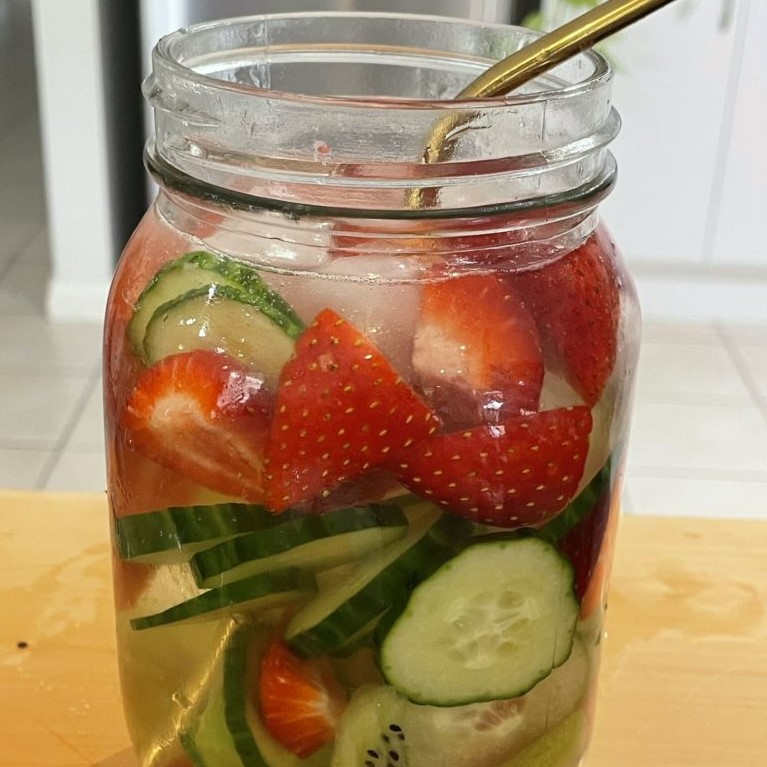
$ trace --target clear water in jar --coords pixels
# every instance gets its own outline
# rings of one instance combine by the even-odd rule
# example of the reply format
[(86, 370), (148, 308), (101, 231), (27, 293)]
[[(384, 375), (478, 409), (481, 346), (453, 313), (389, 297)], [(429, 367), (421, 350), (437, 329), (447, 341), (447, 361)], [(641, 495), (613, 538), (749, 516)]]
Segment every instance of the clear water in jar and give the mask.
[(591, 726), (605, 596), (626, 438), (627, 376), (633, 364), (633, 298), (608, 236), (599, 228), (580, 246), (534, 270), (508, 271), (493, 260), (480, 270), (456, 271), (426, 246), (416, 255), (335, 254), (316, 272), (265, 271), (212, 250), (150, 213), (130, 243), (115, 280), (108, 319), (105, 385), (119, 652), (126, 717), (141, 764), (156, 767), (336, 766), (467, 767), (573, 767), (580, 762)]

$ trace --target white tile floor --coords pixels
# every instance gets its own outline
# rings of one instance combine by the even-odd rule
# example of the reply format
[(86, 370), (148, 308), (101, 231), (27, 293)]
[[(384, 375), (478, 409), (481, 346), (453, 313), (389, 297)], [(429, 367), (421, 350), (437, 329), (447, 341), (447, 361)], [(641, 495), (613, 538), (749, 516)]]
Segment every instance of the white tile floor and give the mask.
[[(14, 34), (0, 28), (0, 79), (12, 57), (16, 73), (26, 65), (26, 87), (19, 87), (25, 77), (15, 77), (13, 86), (0, 81), (0, 96), (6, 98), (0, 121), (0, 487), (101, 491), (105, 487), (100, 391), (100, 326), (47, 322), (42, 309), (49, 270), (37, 115), (34, 102), (34, 75), (30, 68), (31, 32), (27, 4), (20, 0), (0, 0)], [(720, 325), (662, 325), (649, 322), (645, 327), (628, 468), (625, 509), (630, 513), (767, 517), (767, 328), (743, 328)]]

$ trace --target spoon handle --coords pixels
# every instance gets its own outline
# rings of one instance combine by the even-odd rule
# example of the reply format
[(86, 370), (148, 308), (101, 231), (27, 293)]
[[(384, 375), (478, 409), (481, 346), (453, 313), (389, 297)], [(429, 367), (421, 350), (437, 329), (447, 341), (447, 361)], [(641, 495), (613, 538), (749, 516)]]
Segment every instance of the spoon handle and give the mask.
[(492, 97), (506, 94), (571, 56), (592, 46), (604, 38), (620, 30), (673, 0), (607, 0), (586, 13), (545, 35), (494, 65), (475, 80), (460, 93), (458, 97)]

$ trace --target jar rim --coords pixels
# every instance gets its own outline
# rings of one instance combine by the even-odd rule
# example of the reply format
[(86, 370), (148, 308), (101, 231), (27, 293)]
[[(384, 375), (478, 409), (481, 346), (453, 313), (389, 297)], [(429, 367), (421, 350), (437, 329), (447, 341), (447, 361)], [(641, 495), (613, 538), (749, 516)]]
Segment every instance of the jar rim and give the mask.
[(593, 66), (593, 72), (583, 80), (551, 89), (544, 89), (493, 97), (474, 97), (434, 99), (421, 99), (405, 97), (363, 97), (331, 95), (319, 96), (228, 81), (207, 75), (184, 63), (179, 57), (181, 43), (190, 41), (192, 37), (210, 31), (246, 24), (297, 19), (384, 19), (429, 22), (458, 26), (467, 24), (476, 29), (480, 28), (524, 32), (533, 41), (544, 33), (518, 26), (433, 15), (384, 12), (340, 11), (332, 12), (310, 11), (269, 14), (254, 14), (198, 23), (182, 28), (162, 37), (155, 46), (155, 54), (164, 65), (177, 74), (207, 87), (213, 87), (255, 97), (285, 100), (321, 106), (334, 105), (346, 108), (385, 109), (397, 108), (407, 110), (442, 109), (471, 110), (497, 109), (500, 103), (512, 107), (518, 104), (572, 98), (592, 89), (597, 85), (612, 79), (614, 70), (608, 59), (594, 49), (585, 50), (576, 55), (589, 59)]
[(146, 154), (153, 173), (162, 170), (162, 163), (201, 184), (259, 201), (269, 200), (303, 209), (387, 210), (403, 216), (410, 210), (440, 209), (445, 216), (451, 211), (536, 206), (600, 186), (614, 170), (606, 147), (619, 131), (620, 120), (610, 101), (611, 65), (601, 54), (591, 50), (578, 53), (509, 96), (489, 98), (451, 98), (494, 63), (541, 34), (518, 26), (418, 14), (351, 12), (308, 12), (243, 16), (194, 25), (161, 38), (153, 52), (153, 71), (144, 84), (144, 93), (155, 112), (155, 137)]

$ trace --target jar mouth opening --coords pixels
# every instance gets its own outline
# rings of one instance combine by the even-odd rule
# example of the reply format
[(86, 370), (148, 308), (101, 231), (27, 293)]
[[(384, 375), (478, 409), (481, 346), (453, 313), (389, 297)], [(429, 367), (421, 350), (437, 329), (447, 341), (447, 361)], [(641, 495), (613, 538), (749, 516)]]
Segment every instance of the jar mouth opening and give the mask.
[(611, 67), (603, 56), (590, 50), (574, 56), (507, 97), (453, 100), (468, 84), (499, 60), (538, 37), (538, 33), (514, 26), (410, 14), (346, 13), (292, 13), (243, 17), (192, 26), (161, 39), (153, 54), (153, 70), (143, 90), (155, 113), (155, 139), (149, 150), (160, 160), (152, 170), (163, 172), (163, 163), (195, 184), (228, 191), (228, 196), (310, 209), (379, 210), (406, 217), (407, 209), (453, 211), (544, 204), (602, 184), (612, 171), (606, 148), (621, 126), (610, 100)]
[[(404, 63), (428, 56), (437, 61), (447, 61), (477, 76), (501, 59), (541, 36), (540, 32), (510, 25), (457, 19), (433, 15), (360, 12), (298, 12), (253, 15), (197, 24), (180, 29), (161, 38), (154, 51), (155, 65), (206, 88), (219, 89), (243, 96), (346, 109), (461, 110), (497, 110), (501, 104), (513, 109), (516, 105), (575, 98), (613, 79), (612, 65), (604, 56), (592, 49), (581, 52), (575, 57), (586, 72), (575, 81), (564, 73), (567, 61), (511, 94), (489, 98), (456, 98), (457, 91), (440, 93), (436, 98), (385, 94), (347, 95), (331, 93), (316, 93), (268, 86), (257, 80), (245, 82), (232, 76), (231, 70), (260, 66), (267, 72), (272, 61), (288, 62), (291, 56), (316, 57), (318, 64), (368, 54), (376, 58), (387, 55)], [(375, 21), (394, 24), (438, 25), (452, 39), (459, 36), (462, 29), (514, 39), (513, 45), (506, 47), (496, 45), (497, 53), (493, 57), (428, 46), (421, 38), (415, 46), (344, 40), (325, 42), (317, 40), (283, 41), (284, 30), (294, 31), (296, 22), (312, 23), (321, 20), (330, 24)], [(207, 42), (213, 36), (230, 44), (211, 50)]]

